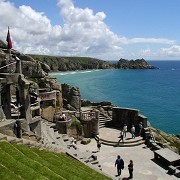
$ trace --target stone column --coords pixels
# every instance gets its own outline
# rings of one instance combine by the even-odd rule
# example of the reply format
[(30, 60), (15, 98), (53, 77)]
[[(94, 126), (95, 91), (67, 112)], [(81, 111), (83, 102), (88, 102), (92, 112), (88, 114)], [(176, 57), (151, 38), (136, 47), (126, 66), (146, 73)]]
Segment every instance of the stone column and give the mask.
[(2, 84), (0, 82), (0, 121), (3, 120), (5, 120), (6, 119), (3, 109), (2, 109), (1, 96)]
[(100, 112), (97, 110), (95, 110), (95, 120), (93, 122), (93, 135), (95, 136), (99, 134), (99, 116)]
[(3, 103), (4, 107), (3, 107), (6, 118), (7, 119), (11, 119), (11, 99), (10, 88), (10, 84), (6, 84), (8, 85), (4, 86), (3, 95)]
[(18, 73), (22, 74), (22, 70), (21, 61), (17, 56), (16, 59), (16, 73)]
[[(21, 118), (25, 118), (27, 122), (27, 124), (30, 124), (30, 122), (32, 119), (31, 111), (30, 106), (30, 101), (29, 86), (29, 82), (27, 82), (21, 75), (21, 80), (19, 88), (20, 92), (19, 91), (20, 99), (20, 103), (21, 105), (20, 110), (21, 114)], [(29, 127), (27, 127), (27, 130), (29, 130)]]

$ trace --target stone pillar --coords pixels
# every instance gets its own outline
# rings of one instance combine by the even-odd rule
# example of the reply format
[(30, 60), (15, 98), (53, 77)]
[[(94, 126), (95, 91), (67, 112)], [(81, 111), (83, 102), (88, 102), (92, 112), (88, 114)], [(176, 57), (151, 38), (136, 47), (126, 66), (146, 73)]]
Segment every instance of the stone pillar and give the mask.
[[(25, 118), (27, 122), (28, 125), (32, 119), (31, 111), (30, 106), (30, 101), (29, 86), (29, 82), (27, 82), (21, 75), (20, 79), (21, 77), (21, 82), (19, 87), (20, 103), (21, 105), (20, 110), (21, 114), (21, 118)], [(29, 130), (29, 127), (27, 127), (27, 130)]]
[(17, 134), (17, 138), (22, 138), (22, 127), (21, 122), (22, 121), (18, 120), (16, 122), (16, 128)]
[(3, 103), (4, 107), (3, 107), (6, 118), (7, 119), (11, 119), (11, 99), (10, 88), (10, 84), (6, 84), (8, 85), (4, 86), (3, 91)]
[(2, 108), (1, 97), (1, 93), (2, 87), (1, 89), (2, 85), (0, 82), (0, 121), (3, 120), (7, 119), (6, 118), (4, 112)]
[(97, 110), (95, 110), (95, 119), (93, 121), (93, 135), (95, 136), (99, 134), (99, 116), (100, 112)]
[(64, 134), (69, 134), (69, 130), (72, 120), (73, 119), (70, 119), (66, 121), (56, 121), (56, 129), (57, 129), (59, 133)]
[(16, 73), (18, 73), (22, 74), (22, 70), (21, 61), (17, 56), (16, 59)]

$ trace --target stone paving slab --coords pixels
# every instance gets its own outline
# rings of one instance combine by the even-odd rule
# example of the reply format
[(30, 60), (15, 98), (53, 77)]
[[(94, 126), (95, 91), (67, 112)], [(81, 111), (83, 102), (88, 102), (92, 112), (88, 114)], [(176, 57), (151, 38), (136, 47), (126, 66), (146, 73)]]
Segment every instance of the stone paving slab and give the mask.
[[(83, 145), (78, 143), (77, 147), (81, 150), (84, 151), (89, 150), (87, 151), (96, 152), (93, 154), (97, 155), (97, 156), (99, 163), (102, 167), (102, 171), (112, 177), (112, 179), (121, 179), (125, 180), (129, 178), (128, 167), (129, 161), (131, 158), (134, 162), (134, 180), (172, 180), (177, 179), (177, 177), (168, 175), (167, 170), (163, 168), (153, 161), (154, 157), (154, 153), (143, 144), (143, 145), (132, 147), (115, 147), (104, 145), (103, 144), (99, 152), (97, 152), (97, 144), (95, 140), (91, 138), (91, 142), (87, 145)], [(123, 158), (125, 163), (125, 167), (122, 171), (121, 178), (117, 177), (116, 178), (117, 172), (115, 166), (115, 161), (117, 157), (117, 155), (119, 155)], [(117, 137), (118, 130), (111, 129), (111, 130), (107, 128), (103, 130), (104, 136), (107, 132), (108, 137), (115, 138)], [(100, 131), (100, 137), (103, 135), (101, 129)]]

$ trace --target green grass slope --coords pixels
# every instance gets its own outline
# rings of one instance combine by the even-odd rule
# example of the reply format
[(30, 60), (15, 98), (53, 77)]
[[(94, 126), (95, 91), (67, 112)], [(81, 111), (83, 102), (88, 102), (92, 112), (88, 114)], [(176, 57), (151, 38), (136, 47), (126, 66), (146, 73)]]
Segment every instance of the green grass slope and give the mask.
[(42, 151), (36, 148), (30, 148), (24, 145), (20, 144), (13, 144), (3, 141), (0, 144), (0, 179), (5, 180), (14, 179), (12, 180), (20, 179), (31, 180), (38, 179), (36, 180), (50, 179), (54, 180), (62, 179), (85, 180), (94, 179), (100, 180), (98, 179), (104, 180), (109, 178), (97, 172), (80, 162), (68, 156), (63, 153), (54, 153), (43, 150)]

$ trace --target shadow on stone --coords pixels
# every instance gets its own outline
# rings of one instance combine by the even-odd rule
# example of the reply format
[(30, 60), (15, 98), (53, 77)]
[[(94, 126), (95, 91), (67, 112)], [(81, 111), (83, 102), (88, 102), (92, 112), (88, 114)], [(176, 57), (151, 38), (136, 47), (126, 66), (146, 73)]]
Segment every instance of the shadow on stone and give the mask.
[(166, 170), (168, 170), (168, 167), (164, 165), (160, 162), (154, 159), (151, 159), (152, 161), (161, 167)]

